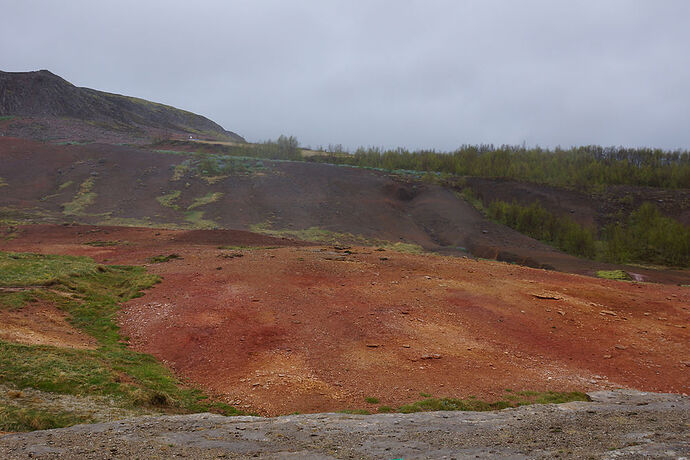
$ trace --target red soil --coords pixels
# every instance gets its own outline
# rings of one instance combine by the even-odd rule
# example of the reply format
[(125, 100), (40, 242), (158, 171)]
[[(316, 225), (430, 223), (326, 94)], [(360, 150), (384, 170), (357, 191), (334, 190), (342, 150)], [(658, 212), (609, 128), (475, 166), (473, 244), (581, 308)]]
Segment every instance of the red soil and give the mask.
[[(686, 287), (611, 281), (528, 268), (501, 263), (439, 256), (402, 254), (365, 248), (351, 248), (352, 254), (330, 247), (292, 246), (275, 249), (221, 250), (218, 245), (284, 246), (290, 242), (242, 232), (190, 232), (142, 229), (38, 226), (22, 228), (18, 238), (0, 243), (0, 249), (89, 255), (102, 262), (140, 264), (152, 255), (178, 253), (183, 258), (148, 267), (163, 278), (163, 282), (124, 306), (120, 321), (134, 348), (157, 356), (183, 377), (238, 407), (268, 415), (378, 407), (364, 402), (365, 397), (378, 397), (381, 405), (394, 406), (420, 399), (421, 391), (435, 396), (501, 398), (507, 388), (518, 390), (588, 390), (626, 386), (647, 391), (688, 392), (690, 290)], [(120, 240), (128, 244), (96, 248), (82, 243), (95, 240)]]

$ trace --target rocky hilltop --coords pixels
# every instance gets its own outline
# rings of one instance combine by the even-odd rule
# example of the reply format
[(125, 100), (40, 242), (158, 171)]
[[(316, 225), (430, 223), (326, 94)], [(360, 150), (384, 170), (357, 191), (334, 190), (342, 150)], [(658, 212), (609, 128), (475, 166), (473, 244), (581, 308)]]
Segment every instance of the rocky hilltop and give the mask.
[(245, 142), (242, 137), (225, 129), (216, 123), (202, 116), (173, 107), (137, 98), (114, 94), (76, 86), (47, 70), (29, 72), (0, 72), (0, 118), (20, 118), (8, 127), (21, 132), (15, 133), (10, 129), (8, 135), (25, 134), (26, 123), (22, 123), (22, 118), (29, 118), (42, 125), (43, 129), (29, 130), (30, 137), (61, 137), (58, 133), (69, 129), (64, 125), (72, 121), (74, 131), (84, 131), (84, 123), (95, 128), (133, 136), (147, 137), (158, 136), (172, 137), (186, 135), (209, 139)]

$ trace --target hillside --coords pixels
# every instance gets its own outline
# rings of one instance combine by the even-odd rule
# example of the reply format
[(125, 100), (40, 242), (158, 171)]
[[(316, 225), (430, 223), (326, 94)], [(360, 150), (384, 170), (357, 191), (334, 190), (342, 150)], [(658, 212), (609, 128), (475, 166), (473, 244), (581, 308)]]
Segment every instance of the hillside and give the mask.
[(203, 138), (244, 142), (242, 137), (225, 129), (205, 117), (169, 106), (140, 99), (76, 86), (47, 70), (30, 72), (0, 72), (0, 120), (12, 122), (3, 124), (6, 134), (39, 139), (98, 140), (104, 135), (103, 131), (136, 138), (167, 137), (186, 137), (190, 135)]
[[(438, 185), (409, 180), (378, 171), (322, 164), (205, 155), (100, 144), (80, 145), (54, 145), (0, 137), (0, 177), (3, 184), (0, 199), (0, 218), (6, 221), (50, 223), (74, 222), (94, 224), (181, 228), (220, 228), (246, 230), (331, 244), (388, 245), (398, 243), (401, 249), (434, 251), (448, 254), (476, 256), (590, 275), (599, 270), (617, 268), (610, 265), (572, 257), (549, 246), (487, 219), (452, 190)], [(645, 280), (687, 284), (688, 274), (683, 272), (657, 272), (636, 267), (632, 271), (643, 276)]]

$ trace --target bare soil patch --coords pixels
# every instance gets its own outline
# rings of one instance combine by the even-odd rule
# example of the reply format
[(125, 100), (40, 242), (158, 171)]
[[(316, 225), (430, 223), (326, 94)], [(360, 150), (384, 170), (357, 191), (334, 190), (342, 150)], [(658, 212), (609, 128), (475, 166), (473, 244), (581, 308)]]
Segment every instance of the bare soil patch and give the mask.
[(66, 314), (50, 304), (45, 302), (36, 302), (15, 310), (0, 310), (0, 340), (31, 345), (46, 345), (82, 349), (92, 349), (98, 346), (96, 340), (71, 326), (68, 322)]
[[(0, 249), (87, 255), (105, 263), (145, 263), (150, 256), (175, 253), (182, 257), (148, 267), (164, 281), (125, 306), (119, 321), (134, 348), (154, 354), (182, 376), (239, 408), (269, 415), (354, 409), (377, 410), (378, 405), (395, 406), (421, 399), (420, 392), (437, 396), (503, 399), (509, 390), (568, 391), (624, 387), (650, 391), (687, 393), (690, 388), (687, 353), (690, 292), (686, 287), (596, 279), (500, 263), (442, 256), (402, 254), (362, 247), (342, 248), (288, 245), (292, 242), (241, 232), (189, 232), (97, 227), (22, 227), (16, 239), (0, 243)], [(128, 241), (126, 245), (96, 247), (82, 244), (90, 239)], [(227, 246), (280, 246), (276, 249), (246, 248), (219, 249), (221, 240)], [(366, 396), (380, 399), (380, 404), (365, 403)]]

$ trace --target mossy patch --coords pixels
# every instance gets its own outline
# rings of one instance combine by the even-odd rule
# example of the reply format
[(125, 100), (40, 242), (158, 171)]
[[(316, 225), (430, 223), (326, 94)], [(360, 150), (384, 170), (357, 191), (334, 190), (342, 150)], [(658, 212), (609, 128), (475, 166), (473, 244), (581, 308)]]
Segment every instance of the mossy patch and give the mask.
[(590, 399), (585, 393), (577, 392), (557, 392), (549, 391), (545, 392), (527, 391), (522, 391), (508, 394), (504, 399), (496, 401), (484, 401), (470, 397), (466, 399), (446, 398), (429, 398), (399, 407), (396, 412), (409, 413), (427, 411), (488, 411), (533, 404), (557, 404), (575, 401), (589, 401)]
[(372, 238), (368, 238), (361, 235), (357, 235), (350, 233), (335, 232), (317, 227), (312, 227), (300, 230), (291, 230), (283, 229), (279, 230), (271, 228), (271, 223), (267, 221), (262, 223), (251, 225), (250, 229), (252, 232), (264, 234), (276, 237), (283, 237), (297, 239), (317, 243), (333, 245), (346, 245), (351, 244), (365, 246), (374, 246), (398, 252), (413, 253), (423, 253), (424, 251), (422, 247), (416, 244), (400, 242), (393, 242)]
[(629, 281), (633, 278), (626, 272), (622, 270), (611, 270), (609, 271), (605, 270), (601, 270), (596, 273), (597, 277), (605, 279), (616, 280)]
[(181, 256), (177, 254), (173, 253), (174, 254), (164, 255), (160, 255), (149, 258), (148, 261), (150, 263), (164, 263), (173, 260), (177, 259), (181, 259)]
[(191, 224), (194, 228), (203, 229), (214, 229), (220, 227), (214, 221), (207, 219), (203, 219), (204, 211), (197, 210), (195, 211), (189, 211), (185, 213), (185, 221)]
[(182, 191), (174, 190), (158, 197), (156, 199), (162, 206), (174, 209), (180, 209), (176, 202), (180, 197)]
[(63, 213), (67, 215), (79, 215), (83, 214), (86, 208), (94, 202), (97, 195), (92, 190), (95, 183), (95, 177), (91, 176), (82, 182), (78, 191), (72, 201), (63, 204)]
[(196, 198), (192, 204), (186, 209), (190, 210), (190, 211), (198, 207), (205, 206), (209, 204), (217, 201), (223, 196), (223, 192), (210, 192), (205, 195), (201, 197)]
[(61, 191), (69, 187), (75, 183), (72, 181), (68, 181), (58, 186), (58, 190)]

